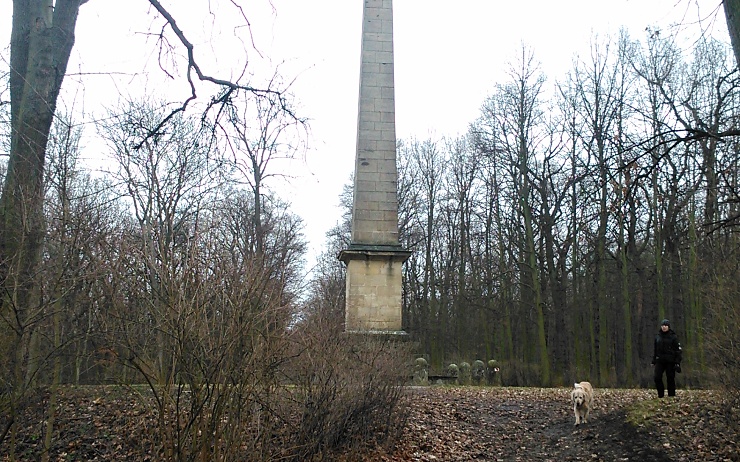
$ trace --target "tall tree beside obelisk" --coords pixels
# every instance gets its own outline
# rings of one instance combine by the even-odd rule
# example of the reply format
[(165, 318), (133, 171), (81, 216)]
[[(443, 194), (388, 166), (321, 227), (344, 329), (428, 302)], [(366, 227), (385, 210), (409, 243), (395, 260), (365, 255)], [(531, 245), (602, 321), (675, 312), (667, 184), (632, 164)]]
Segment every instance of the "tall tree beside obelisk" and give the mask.
[(352, 332), (402, 333), (402, 265), (409, 255), (399, 244), (395, 120), (392, 0), (364, 0), (363, 17), (357, 146), (354, 185), (351, 245), (338, 256), (347, 266), (345, 331)]

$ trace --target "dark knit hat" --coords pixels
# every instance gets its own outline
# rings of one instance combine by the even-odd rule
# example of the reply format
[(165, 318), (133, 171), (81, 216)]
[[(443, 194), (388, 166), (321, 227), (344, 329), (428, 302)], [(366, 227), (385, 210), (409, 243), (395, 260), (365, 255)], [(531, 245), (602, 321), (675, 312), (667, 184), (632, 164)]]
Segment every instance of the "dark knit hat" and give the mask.
[(661, 322), (661, 326), (665, 325), (670, 327), (670, 321), (667, 319), (663, 319)]

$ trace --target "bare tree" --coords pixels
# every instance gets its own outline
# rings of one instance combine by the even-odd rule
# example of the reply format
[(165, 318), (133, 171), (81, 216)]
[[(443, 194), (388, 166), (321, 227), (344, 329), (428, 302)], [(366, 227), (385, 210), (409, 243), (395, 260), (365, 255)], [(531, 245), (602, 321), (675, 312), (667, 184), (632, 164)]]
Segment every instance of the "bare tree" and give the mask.
[[(401, 172), (418, 179), (413, 186), (419, 190), (415, 194), (414, 228), (418, 229), (418, 240), (412, 247), (422, 247), (422, 251), (419, 255), (413, 254), (407, 266), (415, 266), (422, 279), (417, 286), (416, 297), (409, 302), (413, 304), (413, 318), (416, 322), (414, 326), (420, 332), (423, 344), (430, 353), (433, 364), (441, 364), (444, 354), (449, 320), (447, 312), (442, 306), (437, 289), (438, 277), (435, 265), (435, 248), (440, 248), (439, 230), (441, 224), (438, 216), (443, 186), (442, 179), (446, 164), (443, 154), (434, 140), (430, 139), (420, 141), (413, 139), (402, 150), (405, 161), (401, 163), (407, 167)], [(417, 264), (417, 258), (422, 258), (421, 262)], [(436, 323), (431, 321), (437, 319)]]
[(285, 172), (274, 166), (281, 160), (292, 159), (301, 151), (302, 135), (306, 127), (306, 122), (285, 111), (285, 95), (269, 95), (265, 97), (251, 97), (247, 94), (243, 99), (230, 101), (228, 105), (228, 124), (222, 127), (229, 150), (233, 156), (231, 160), (242, 178), (236, 179), (247, 182), (253, 193), (255, 210), (254, 216), (256, 235), (256, 251), (261, 255), (264, 251), (264, 231), (262, 225), (263, 215), (262, 211), (265, 183), (270, 177), (285, 176)]
[(610, 320), (606, 295), (608, 259), (608, 232), (610, 224), (608, 202), (610, 176), (613, 165), (613, 135), (617, 125), (616, 112), (618, 98), (617, 66), (614, 61), (615, 54), (612, 50), (613, 41), (609, 41), (592, 43), (590, 60), (582, 63), (575, 72), (580, 103), (580, 115), (584, 122), (581, 142), (586, 151), (593, 169), (590, 173), (594, 183), (591, 193), (594, 206), (592, 219), (595, 224), (590, 231), (593, 236), (593, 261), (597, 271), (591, 304), (594, 311), (590, 321), (597, 323), (593, 331), (596, 335), (591, 346), (593, 360), (597, 366), (596, 373), (601, 381), (608, 382), (612, 372), (611, 381), (617, 380), (613, 373), (615, 359), (609, 345)]
[[(162, 327), (158, 331), (160, 349), (155, 358), (139, 357), (163, 384), (174, 379), (172, 356), (175, 349), (166, 339), (178, 338), (169, 335), (168, 329), (180, 316), (178, 312), (180, 305), (188, 302), (184, 297), (190, 261), (189, 253), (195, 244), (192, 237), (196, 231), (202, 203), (210, 190), (218, 190), (219, 180), (218, 173), (219, 163), (211, 161), (207, 141), (198, 125), (180, 115), (173, 117), (169, 132), (147, 139), (139, 149), (134, 149), (137, 141), (156, 126), (167, 111), (164, 105), (155, 106), (153, 102), (130, 102), (128, 108), (115, 112), (101, 128), (101, 134), (107, 142), (118, 165), (116, 175), (130, 200), (139, 228), (140, 246), (137, 250), (142, 267), (141, 274), (151, 291), (152, 302), (149, 315)], [(146, 349), (139, 350), (132, 344), (132, 350), (141, 355)]]
[(504, 164), (509, 175), (512, 213), (516, 215), (515, 225), (520, 230), (513, 244), (517, 245), (519, 271), (521, 319), (526, 319), (531, 306), (533, 319), (534, 333), (525, 322), (519, 327), (536, 347), (536, 353), (522, 351), (521, 360), (532, 361), (535, 353), (540, 365), (539, 375), (543, 383), (550, 383), (550, 361), (547, 349), (544, 304), (535, 232), (536, 209), (533, 184), (537, 153), (544, 136), (542, 95), (545, 78), (541, 71), (532, 51), (523, 46), (517, 60), (510, 65), (508, 82), (498, 85), (495, 93), (484, 103), (481, 123), (491, 127), (488, 132), (497, 137), (492, 144), (501, 155), (505, 156)]
[(479, 172), (482, 163), (465, 136), (446, 140), (445, 150), (449, 153), (447, 157), (451, 165), (446, 178), (448, 196), (447, 207), (452, 218), (450, 226), (455, 233), (450, 241), (450, 254), (455, 260), (455, 264), (451, 270), (455, 273), (453, 285), (455, 336), (457, 343), (457, 351), (479, 351), (483, 349), (478, 343), (480, 335), (466, 335), (466, 333), (482, 330), (479, 317), (480, 311), (474, 302), (471, 292), (472, 286), (477, 285), (471, 275), (473, 264), (473, 221), (476, 207), (474, 197), (478, 194)]
[[(18, 315), (0, 335), (3, 342), (11, 343), (14, 358), (11, 364), (14, 389), (22, 386), (26, 372), (27, 353), (32, 331), (31, 312), (39, 303), (38, 269), (44, 232), (43, 208), (44, 196), (43, 182), (47, 143), (60, 92), (75, 39), (75, 32), (79, 10), (88, 0), (30, 0), (14, 2), (11, 34), (9, 90), (10, 100), (10, 146), (7, 172), (0, 198), (0, 283), (2, 287), (0, 298), (0, 314), (8, 320), (11, 309)], [(233, 81), (212, 76), (200, 66), (194, 46), (169, 12), (158, 0), (150, 0), (149, 4), (160, 16), (164, 26), (156, 38), (164, 50), (174, 51), (168, 40), (173, 39), (185, 52), (185, 76), (191, 93), (176, 107), (167, 112), (136, 141), (139, 147), (160, 133), (166, 124), (182, 111), (197, 97), (196, 82), (204, 82), (219, 91), (207, 106), (214, 109), (242, 92), (263, 96), (275, 96), (278, 104), (282, 104), (281, 90), (270, 88), (259, 89), (242, 80)], [(248, 27), (249, 23), (239, 2), (225, 2)]]
[[(217, 155), (210, 151), (209, 135), (198, 123), (179, 114), (171, 119), (168, 131), (150, 138), (137, 150), (135, 140), (157, 123), (166, 108), (148, 103), (132, 103), (122, 116), (113, 115), (101, 130), (118, 164), (116, 173), (136, 218), (121, 246), (119, 272), (112, 279), (126, 283), (126, 291), (112, 302), (106, 316), (114, 334), (107, 341), (149, 386), (155, 397), (159, 435), (165, 457), (180, 460), (196, 456), (203, 460), (244, 460), (244, 448), (263, 447), (279, 420), (273, 409), (278, 365), (285, 360), (288, 336), (285, 332), (294, 312), (304, 246), (301, 220), (289, 212), (285, 204), (267, 197), (263, 205), (262, 240), (264, 255), (256, 250), (253, 195), (226, 187)], [(183, 422), (187, 432), (168, 423)], [(253, 436), (247, 444), (240, 438), (248, 432)], [(245, 430), (256, 421), (255, 432)]]
[(513, 307), (515, 303), (514, 289), (516, 248), (508, 243), (514, 242), (513, 229), (509, 225), (511, 214), (507, 176), (508, 169), (505, 157), (499, 144), (498, 126), (491, 117), (494, 113), (488, 111), (494, 108), (488, 100), (483, 107), (481, 117), (470, 126), (470, 134), (476, 150), (484, 161), (482, 168), (483, 194), (482, 201), (485, 205), (480, 212), (482, 220), (482, 234), (483, 242), (479, 244), (482, 248), (481, 262), (483, 279), (481, 287), (486, 295), (485, 309), (491, 322), (495, 324), (491, 340), (491, 353), (494, 358), (515, 358)]

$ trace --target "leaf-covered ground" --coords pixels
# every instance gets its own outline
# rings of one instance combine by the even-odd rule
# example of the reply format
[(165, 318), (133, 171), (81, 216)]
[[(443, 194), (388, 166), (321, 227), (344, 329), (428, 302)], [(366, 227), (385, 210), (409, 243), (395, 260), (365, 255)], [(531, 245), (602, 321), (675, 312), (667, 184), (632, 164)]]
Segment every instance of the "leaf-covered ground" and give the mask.
[(574, 461), (740, 461), (740, 437), (737, 426), (733, 421), (740, 413), (737, 407), (732, 411), (720, 392), (679, 390), (676, 398), (658, 399), (655, 392), (646, 390), (595, 390), (595, 406), (589, 422), (576, 427), (570, 400), (570, 388), (461, 388), (428, 387), (414, 389), (412, 413), (401, 443), (392, 451), (370, 456), (367, 460), (400, 461)]
[[(569, 399), (570, 388), (410, 387), (410, 416), (400, 442), (393, 448), (374, 448), (332, 459), (347, 461), (533, 461), (740, 461), (740, 437), (737, 423), (740, 410), (720, 392), (679, 390), (677, 398), (659, 400), (651, 390), (595, 390), (595, 406), (589, 423), (576, 427)], [(62, 389), (58, 402), (54, 440), (50, 460), (108, 461), (113, 460), (147, 460), (141, 453), (149, 451), (149, 460), (158, 460), (152, 452), (155, 418), (143, 404), (144, 400), (130, 390), (113, 387), (75, 387)], [(48, 403), (42, 394), (24, 406), (16, 453), (19, 460), (39, 460)], [(0, 443), (0, 461), (7, 461), (8, 439)]]

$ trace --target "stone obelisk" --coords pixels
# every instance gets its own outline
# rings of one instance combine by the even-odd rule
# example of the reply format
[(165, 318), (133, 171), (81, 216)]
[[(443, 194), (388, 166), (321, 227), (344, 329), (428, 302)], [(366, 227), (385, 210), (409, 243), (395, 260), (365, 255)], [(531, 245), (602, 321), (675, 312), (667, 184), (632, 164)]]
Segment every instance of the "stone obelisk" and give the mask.
[(351, 245), (340, 253), (339, 259), (347, 265), (345, 331), (357, 333), (382, 333), (403, 334), (402, 325), (402, 263), (411, 255), (399, 244), (395, 119), (393, 33), (392, 0), (364, 0), (363, 15), (358, 123), (351, 234)]

